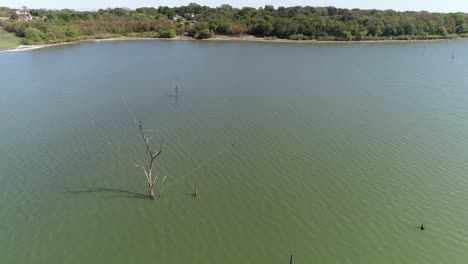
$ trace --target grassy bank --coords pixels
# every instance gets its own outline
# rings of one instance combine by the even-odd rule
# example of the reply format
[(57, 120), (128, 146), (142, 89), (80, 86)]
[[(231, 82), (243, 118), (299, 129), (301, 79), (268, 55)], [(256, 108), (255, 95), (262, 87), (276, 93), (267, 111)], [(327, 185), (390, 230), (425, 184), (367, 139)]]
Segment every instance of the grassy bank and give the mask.
[(20, 39), (20, 38), (15, 36), (15, 34), (9, 33), (0, 28), (0, 50), (12, 49), (17, 47), (19, 45)]

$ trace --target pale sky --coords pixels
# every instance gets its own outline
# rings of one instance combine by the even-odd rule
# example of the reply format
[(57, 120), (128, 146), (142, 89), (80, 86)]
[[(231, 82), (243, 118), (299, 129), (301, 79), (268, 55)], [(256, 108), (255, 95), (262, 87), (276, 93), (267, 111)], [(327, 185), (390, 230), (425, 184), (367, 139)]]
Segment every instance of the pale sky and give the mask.
[(66, 8), (82, 10), (88, 9), (92, 10), (95, 9), (111, 7), (127, 7), (133, 9), (139, 7), (178, 6), (187, 4), (191, 2), (195, 2), (201, 5), (206, 5), (214, 7), (223, 4), (229, 4), (236, 7), (242, 7), (246, 6), (253, 7), (259, 7), (268, 4), (276, 6), (294, 6), (299, 5), (303, 6), (307, 5), (312, 6), (333, 6), (343, 8), (382, 9), (392, 9), (400, 11), (414, 10), (414, 11), (449, 12), (463, 12), (468, 13), (468, 0), (307, 0), (225, 0), (193, 0), (189, 1), (185, 0), (77, 0), (73, 1), (69, 0), (0, 0), (0, 6), (4, 6), (18, 8), (22, 6), (26, 6), (30, 8), (37, 8), (60, 9)]

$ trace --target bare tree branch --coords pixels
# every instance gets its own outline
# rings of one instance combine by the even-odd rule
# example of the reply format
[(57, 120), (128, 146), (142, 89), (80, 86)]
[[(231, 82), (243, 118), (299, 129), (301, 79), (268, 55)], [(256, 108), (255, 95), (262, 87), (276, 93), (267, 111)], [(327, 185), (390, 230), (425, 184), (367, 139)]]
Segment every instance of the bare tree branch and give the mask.
[(162, 180), (161, 186), (160, 189), (159, 196), (161, 196), (162, 192), (164, 189), (163, 188), (164, 182), (167, 177), (168, 176), (164, 176)]
[(156, 181), (159, 175), (159, 171), (154, 178), (153, 182), (153, 186)]
[(145, 153), (149, 155), (150, 160), (149, 163), (148, 168), (138, 165), (135, 166), (142, 168), (146, 176), (150, 194), (150, 199), (154, 199), (155, 195), (154, 194), (154, 185), (160, 173), (157, 173), (153, 178), (153, 170), (155, 167), (156, 160), (158, 156), (162, 153), (162, 146), (165, 138), (161, 138), (160, 144), (158, 153), (153, 150), (150, 142), (152, 141), (153, 137), (151, 134), (155, 130), (143, 130), (142, 120), (137, 120), (130, 107), (124, 103), (128, 108), (130, 114), (135, 124), (138, 128), (142, 138), (145, 143), (146, 149)]

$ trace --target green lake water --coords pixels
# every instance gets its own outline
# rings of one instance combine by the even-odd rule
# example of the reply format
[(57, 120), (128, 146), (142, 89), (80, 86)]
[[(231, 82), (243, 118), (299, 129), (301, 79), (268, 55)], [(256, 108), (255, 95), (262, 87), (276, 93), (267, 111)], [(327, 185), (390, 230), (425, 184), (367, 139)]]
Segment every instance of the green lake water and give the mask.
[[(289, 263), (290, 254), (295, 254), (295, 263), (468, 263), (468, 41), (423, 43), (357, 44), (301, 44), (171, 41), (121, 41), (88, 43), (21, 52), (0, 52), (0, 263), (136, 263), (193, 264)], [(146, 164), (144, 145), (123, 101), (128, 104), (147, 129), (153, 129), (166, 140), (158, 167), (161, 176), (167, 176), (162, 196), (154, 201), (147, 199), (148, 191), (144, 174), (135, 164)], [(179, 95), (174, 95), (174, 79), (179, 83)], [(422, 222), (426, 225), (425, 232), (418, 229)], [(199, 195), (193, 198), (195, 184)]]

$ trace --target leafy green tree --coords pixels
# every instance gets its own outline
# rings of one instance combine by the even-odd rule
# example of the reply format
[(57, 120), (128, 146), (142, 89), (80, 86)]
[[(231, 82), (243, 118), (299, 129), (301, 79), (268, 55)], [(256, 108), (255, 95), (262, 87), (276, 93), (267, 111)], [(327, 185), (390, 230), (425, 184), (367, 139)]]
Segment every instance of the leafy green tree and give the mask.
[(164, 29), (160, 29), (158, 33), (160, 38), (174, 38), (177, 34), (176, 30), (172, 28), (162, 28)]
[(194, 38), (199, 39), (205, 39), (212, 38), (214, 35), (212, 31), (208, 29), (202, 29), (201, 31), (197, 32), (194, 36)]
[(458, 25), (456, 28), (456, 33), (459, 34), (463, 34), (468, 33), (468, 24), (466, 23), (465, 23)]
[(175, 17), (175, 13), (174, 9), (172, 9), (166, 6), (160, 6), (158, 9), (158, 13), (160, 13), (167, 16), (169, 19), (173, 19), (174, 15)]
[(26, 28), (25, 32), (25, 36), (26, 40), (32, 44), (38, 43), (42, 43), (45, 37), (44, 33), (38, 29), (36, 28), (28, 27), (30, 28)]
[(45, 39), (50, 40), (65, 40), (67, 36), (66, 35), (62, 27), (58, 26), (49, 26), (51, 27), (47, 27), (45, 33), (44, 32), (45, 38)]
[(78, 37), (81, 33), (80, 32), (77, 28), (70, 26), (65, 26), (64, 28), (63, 26), (63, 31), (66, 37), (70, 38), (74, 38)]
[(0, 7), (0, 17), (10, 17), (12, 10), (10, 8), (6, 7)]
[(13, 20), (17, 20), (19, 17), (15, 11), (11, 10), (10, 13), (10, 19)]
[(446, 37), (448, 34), (446, 27), (442, 26), (439, 26), (436, 33), (441, 36)]
[(227, 32), (225, 32), (229, 35), (239, 36), (244, 34), (246, 31), (246, 27), (240, 24), (234, 23), (232, 24), (230, 24), (227, 28)]
[(272, 24), (269, 22), (262, 19), (253, 25), (251, 32), (253, 35), (262, 36), (269, 36), (270, 34), (273, 30), (274, 29)]

